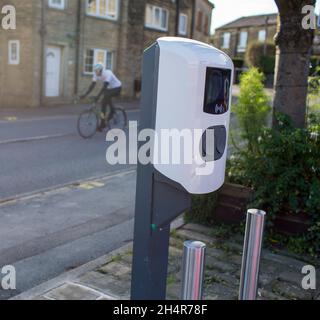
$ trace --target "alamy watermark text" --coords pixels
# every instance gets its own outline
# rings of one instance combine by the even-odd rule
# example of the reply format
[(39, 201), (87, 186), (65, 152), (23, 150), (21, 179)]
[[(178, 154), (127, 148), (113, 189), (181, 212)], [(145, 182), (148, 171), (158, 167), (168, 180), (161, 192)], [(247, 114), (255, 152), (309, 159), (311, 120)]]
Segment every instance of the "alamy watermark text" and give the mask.
[(0, 290), (16, 290), (16, 271), (15, 267), (11, 265), (8, 265), (1, 268), (0, 269)]
[(15, 30), (16, 28), (16, 10), (14, 6), (10, 5), (6, 5), (1, 8), (1, 17), (0, 15), (1, 22), (1, 26), (3, 30)]
[(315, 11), (315, 7), (311, 5), (307, 5), (302, 8), (302, 14), (304, 14), (305, 15), (302, 21), (302, 25), (303, 29), (308, 30), (313, 29), (314, 31), (317, 27), (320, 28), (320, 15), (317, 16)]

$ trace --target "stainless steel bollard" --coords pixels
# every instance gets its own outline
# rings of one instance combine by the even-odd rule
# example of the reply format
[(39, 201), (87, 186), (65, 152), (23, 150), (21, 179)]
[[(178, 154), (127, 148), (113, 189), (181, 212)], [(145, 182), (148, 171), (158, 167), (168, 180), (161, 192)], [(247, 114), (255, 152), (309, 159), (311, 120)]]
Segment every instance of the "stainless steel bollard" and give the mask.
[(202, 300), (203, 296), (203, 286), (204, 278), (205, 258), (206, 246), (204, 243), (197, 241), (187, 241), (184, 243), (183, 264), (182, 285), (182, 289), (181, 300)]
[(263, 237), (264, 225), (266, 213), (263, 211), (255, 209), (250, 209), (247, 213), (247, 218), (242, 263), (241, 277), (240, 282), (240, 287), (239, 300), (256, 300), (258, 287), (259, 273), (260, 259)]

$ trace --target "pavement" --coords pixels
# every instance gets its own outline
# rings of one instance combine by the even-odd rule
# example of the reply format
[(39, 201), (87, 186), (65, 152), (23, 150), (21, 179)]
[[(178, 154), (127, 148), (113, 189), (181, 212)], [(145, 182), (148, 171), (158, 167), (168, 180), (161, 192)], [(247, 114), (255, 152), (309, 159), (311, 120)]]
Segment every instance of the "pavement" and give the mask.
[[(237, 300), (239, 291), (243, 238), (239, 233), (228, 238), (221, 238), (218, 228), (210, 228), (194, 224), (183, 224), (180, 219), (172, 230), (169, 249), (170, 255), (169, 259), (167, 285), (167, 300), (179, 300), (181, 295), (181, 281), (182, 277), (181, 268), (183, 243), (187, 240), (199, 240), (207, 244), (204, 284), (204, 300)], [(132, 244), (128, 244), (103, 257), (77, 269), (64, 274), (59, 277), (41, 285), (13, 298), (13, 300), (130, 300), (130, 295), (132, 252)], [(319, 280), (317, 290), (303, 290), (301, 283), (304, 276), (301, 272), (302, 268), (310, 262), (298, 260), (285, 253), (275, 253), (265, 248), (262, 253), (258, 295), (257, 300), (320, 300)]]

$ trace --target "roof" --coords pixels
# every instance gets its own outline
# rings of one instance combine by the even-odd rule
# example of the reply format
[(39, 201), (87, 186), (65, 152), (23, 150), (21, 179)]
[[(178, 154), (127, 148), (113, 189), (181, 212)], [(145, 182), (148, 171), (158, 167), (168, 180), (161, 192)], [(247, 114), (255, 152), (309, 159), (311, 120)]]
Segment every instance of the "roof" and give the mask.
[(269, 18), (268, 23), (268, 25), (275, 25), (277, 24), (277, 20), (278, 14), (266, 14), (264, 15), (260, 15), (252, 16), (242, 17), (229, 23), (217, 28), (217, 30), (223, 29), (236, 28), (248, 27), (255, 26), (264, 26), (266, 23), (266, 19)]
[[(180, 7), (183, 8), (190, 8), (191, 6), (191, 1), (189, 0), (180, 0)], [(213, 9), (215, 8), (215, 6), (213, 2), (211, 1), (213, 0), (199, 0), (207, 4)]]
[(207, 1), (212, 8), (214, 9), (215, 7), (215, 3), (214, 5), (213, 0), (207, 0)]

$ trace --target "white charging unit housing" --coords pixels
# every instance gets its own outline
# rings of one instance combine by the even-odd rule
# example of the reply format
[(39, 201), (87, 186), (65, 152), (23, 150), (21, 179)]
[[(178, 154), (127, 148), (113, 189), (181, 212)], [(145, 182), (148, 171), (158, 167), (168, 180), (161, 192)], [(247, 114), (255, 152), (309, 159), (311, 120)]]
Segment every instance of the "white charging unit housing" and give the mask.
[[(156, 134), (159, 138), (164, 130), (177, 130), (181, 132), (186, 129), (191, 130), (195, 149), (199, 148), (199, 152), (194, 152), (192, 162), (184, 163), (184, 142), (181, 138), (180, 150), (174, 150), (173, 144), (167, 146), (171, 157), (174, 152), (180, 152), (181, 163), (177, 164), (167, 163), (162, 163), (160, 154), (154, 153), (154, 168), (165, 176), (181, 185), (191, 194), (205, 194), (218, 190), (224, 183), (226, 166), (228, 138), (234, 69), (233, 62), (227, 54), (207, 44), (184, 38), (164, 37), (157, 40), (159, 48), (159, 61), (155, 129)], [(214, 141), (210, 141), (212, 145), (211, 151), (205, 150), (206, 140), (206, 133), (208, 129), (214, 130)], [(199, 133), (201, 129), (202, 140), (196, 139), (195, 131)]]

